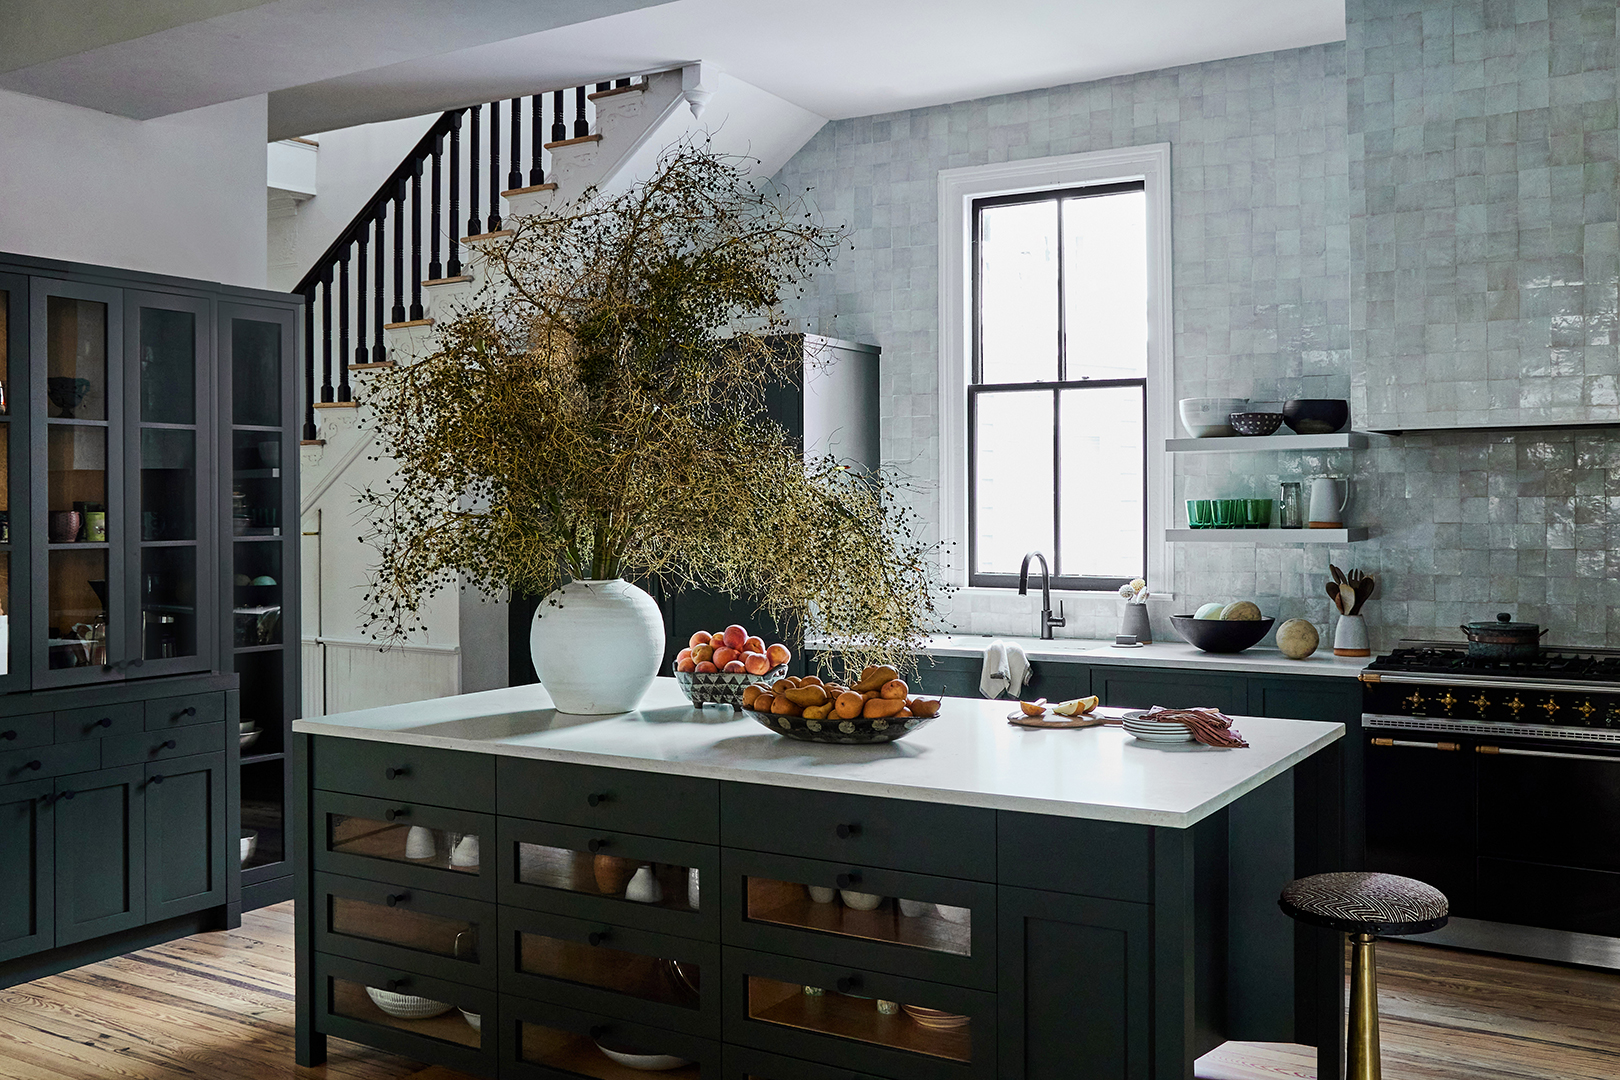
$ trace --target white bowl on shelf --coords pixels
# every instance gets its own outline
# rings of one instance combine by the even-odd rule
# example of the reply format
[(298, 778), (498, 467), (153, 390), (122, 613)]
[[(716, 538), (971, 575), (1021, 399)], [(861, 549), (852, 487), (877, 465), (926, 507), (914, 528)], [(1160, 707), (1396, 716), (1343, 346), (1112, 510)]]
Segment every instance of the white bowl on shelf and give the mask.
[(453, 1006), (422, 997), (396, 993), (367, 986), (365, 991), (379, 1009), (390, 1016), (402, 1019), (426, 1019), (438, 1016), (450, 1010)]
[(1229, 420), (1232, 413), (1249, 411), (1249, 398), (1208, 397), (1181, 399), (1178, 403), (1178, 410), (1183, 426), (1193, 438), (1231, 437), (1237, 435)]
[(257, 831), (245, 829), (241, 832), (240, 843), (240, 864), (245, 865), (252, 857), (256, 851), (258, 836)]
[(689, 1060), (668, 1054), (650, 1053), (641, 1049), (628, 1047), (611, 1048), (596, 1041), (597, 1048), (607, 1057), (623, 1066), (640, 1071), (668, 1071), (690, 1064)]
[(481, 1014), (469, 1012), (463, 1008), (458, 1011), (460, 1011), (470, 1026), (476, 1031), (481, 1032)]

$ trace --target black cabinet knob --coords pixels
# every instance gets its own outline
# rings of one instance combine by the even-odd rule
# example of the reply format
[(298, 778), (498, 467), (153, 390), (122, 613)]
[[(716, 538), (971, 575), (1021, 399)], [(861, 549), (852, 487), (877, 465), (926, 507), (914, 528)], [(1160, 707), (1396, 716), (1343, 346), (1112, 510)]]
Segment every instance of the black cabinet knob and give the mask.
[(591, 853), (596, 853), (611, 845), (611, 841), (607, 838), (593, 838), (587, 842), (587, 848)]
[(612, 1030), (611, 1025), (601, 1024), (591, 1026), (588, 1032), (590, 1038), (594, 1041), (599, 1041), (607, 1037), (611, 1034)]
[(390, 767), (385, 770), (385, 778), (391, 780), (402, 777), (408, 777), (410, 771), (408, 766), (401, 766), (399, 767)]
[(176, 714), (176, 718), (183, 716), (195, 716), (197, 712), (196, 706), (189, 706)]
[(586, 800), (589, 806), (596, 807), (611, 800), (611, 793), (603, 792), (589, 794)]
[(389, 893), (385, 898), (387, 906), (394, 907), (399, 904), (408, 902), (410, 898), (409, 892)]
[(837, 887), (841, 889), (848, 889), (860, 884), (862, 879), (861, 874), (857, 871), (850, 871), (850, 872), (838, 874), (835, 880)]
[(836, 827), (835, 831), (837, 836), (842, 839), (846, 839), (859, 836), (861, 833), (861, 825), (857, 822), (839, 823)]
[(399, 807), (397, 808), (389, 808), (385, 813), (386, 820), (391, 822), (399, 818), (407, 817), (410, 811), (408, 807)]
[(178, 743), (173, 739), (169, 739), (162, 744), (160, 748), (170, 750), (176, 749)]
[(76, 793), (72, 789), (59, 794), (58, 798), (62, 800), (66, 800), (70, 801), (74, 798)]
[(30, 760), (24, 767), (32, 771), (39, 771), (42, 767), (42, 762), (39, 760)]
[(401, 977), (387, 980), (384, 988), (391, 992), (396, 992), (409, 987), (412, 981), (407, 977)]
[(138, 668), (144, 666), (144, 660), (141, 658), (137, 658), (127, 661), (127, 667)]
[(14, 730), (8, 730), (0, 733), (0, 740), (12, 741), (17, 738), (17, 732)]
[(163, 775), (159, 774), (160, 775), (155, 775), (149, 778), (149, 783), (161, 785), (165, 779)]
[(852, 974), (847, 976), (841, 977), (836, 981), (835, 986), (838, 992), (846, 994), (852, 991), (860, 989), (862, 985), (862, 979), (860, 975), (856, 974)]
[(592, 932), (588, 935), (587, 940), (591, 946), (600, 946), (610, 938), (610, 931), (604, 928), (603, 930)]
[(103, 717), (94, 722), (92, 727), (109, 728), (113, 722), (111, 717)]

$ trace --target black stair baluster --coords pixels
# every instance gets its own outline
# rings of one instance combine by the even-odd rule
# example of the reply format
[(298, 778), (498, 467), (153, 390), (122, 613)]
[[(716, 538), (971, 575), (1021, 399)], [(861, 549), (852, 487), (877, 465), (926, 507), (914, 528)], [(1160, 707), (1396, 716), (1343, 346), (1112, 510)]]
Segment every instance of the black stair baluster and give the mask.
[(499, 135), (500, 111), (500, 101), (490, 102), (489, 147), (489, 212), (487, 218), (487, 226), (489, 233), (502, 229), (502, 219), (500, 213), (500, 174), (499, 163), (500, 141)]
[(438, 280), (443, 277), (443, 268), (441, 260), (441, 189), (442, 185), (441, 162), (444, 141), (442, 136), (435, 136), (432, 152), (430, 231), (431, 241), (431, 252), (427, 275), (429, 280)]
[(460, 203), (460, 140), (461, 114), (457, 113), (451, 118), (449, 160), (449, 250), (446, 271), (447, 276), (456, 277), (461, 275), (462, 268), (459, 256)]
[(315, 356), (314, 347), (314, 327), (315, 285), (311, 284), (304, 294), (304, 389), (305, 404), (302, 440), (308, 442), (317, 441), (317, 431), (314, 419), (315, 386), (314, 373)]
[(326, 404), (334, 401), (334, 390), (332, 382), (332, 290), (333, 280), (331, 266), (324, 269), (322, 280), (322, 350), (323, 382), (321, 392), (321, 401)]
[(528, 183), (532, 186), (546, 184), (546, 170), (539, 160), (539, 152), (546, 142), (539, 133), (539, 126), (543, 123), (546, 110), (543, 97), (536, 94), (528, 99), (528, 168)]
[(423, 320), (422, 291), (422, 222), (421, 218), (422, 200), (421, 184), (423, 169), (422, 160), (418, 159), (412, 163), (410, 177), (410, 200), (411, 240), (410, 284), (411, 300), (408, 317), (412, 321)]
[(338, 354), (339, 378), (336, 399), (339, 403), (351, 401), (351, 391), (349, 381), (349, 362), (350, 308), (349, 275), (350, 249), (346, 246), (339, 256), (339, 293), (338, 297), (339, 339)]
[(523, 186), (523, 175), (521, 167), (521, 98), (514, 97), (511, 101), (510, 138), (510, 154), (508, 179), (508, 188), (514, 190)]
[(576, 114), (573, 127), (573, 138), (583, 138), (591, 134), (586, 114), (587, 88), (583, 85), (576, 88), (575, 95)]
[(553, 96), (553, 122), (550, 129), (550, 142), (560, 142), (568, 139), (567, 126), (564, 120), (564, 90), (555, 90)]
[(369, 352), (367, 344), (367, 304), (368, 266), (367, 254), (369, 229), (363, 225), (356, 234), (357, 252), (355, 271), (356, 278), (355, 301), (355, 320), (356, 342), (352, 363), (357, 365), (366, 364), (369, 360)]
[(470, 118), (469, 167), (469, 216), (467, 222), (466, 235), (470, 237), (481, 233), (483, 228), (479, 212), (480, 191), (479, 186), (480, 134), (482, 106), (474, 106), (469, 109)]
[(401, 178), (397, 181), (394, 199), (393, 259), (394, 276), (393, 301), (391, 313), (391, 323), (401, 323), (406, 321), (406, 309), (404, 301), (404, 204), (406, 192), (405, 180)]
[(375, 229), (374, 262), (375, 277), (373, 322), (374, 332), (371, 363), (386, 363), (387, 353), (384, 330), (386, 285), (385, 266), (385, 225), (387, 200), (381, 200), (375, 208)]

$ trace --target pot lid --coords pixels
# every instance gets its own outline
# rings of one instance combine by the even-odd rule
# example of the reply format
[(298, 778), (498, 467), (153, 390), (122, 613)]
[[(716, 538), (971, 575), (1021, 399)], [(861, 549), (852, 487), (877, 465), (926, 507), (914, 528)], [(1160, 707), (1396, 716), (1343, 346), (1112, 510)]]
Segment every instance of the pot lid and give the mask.
[(1498, 613), (1493, 621), (1478, 621), (1467, 623), (1464, 629), (1479, 631), (1506, 631), (1510, 632), (1519, 631), (1531, 633), (1539, 632), (1539, 624), (1515, 622), (1509, 613), (1504, 612)]

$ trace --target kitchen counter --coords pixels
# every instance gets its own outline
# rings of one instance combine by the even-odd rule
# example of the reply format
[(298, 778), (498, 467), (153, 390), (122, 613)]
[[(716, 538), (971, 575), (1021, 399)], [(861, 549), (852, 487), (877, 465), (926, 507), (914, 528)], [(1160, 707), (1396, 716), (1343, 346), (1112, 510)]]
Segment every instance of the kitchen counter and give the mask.
[(602, 717), (558, 713), (540, 685), (515, 687), (295, 721), (296, 733), (575, 763), (803, 789), (1178, 828), (1190, 827), (1343, 737), (1343, 724), (1255, 717), (1235, 717), (1235, 725), (1252, 745), (1246, 749), (1216, 749), (1193, 744), (1150, 744), (1135, 740), (1119, 729), (1028, 730), (1007, 723), (1008, 702), (948, 697), (938, 720), (900, 741), (866, 748), (790, 741), (725, 708), (693, 709), (672, 678), (658, 678), (636, 712)]
[(1209, 654), (1181, 641), (1158, 642), (1135, 648), (1115, 648), (1110, 641), (1069, 638), (1042, 640), (1038, 638), (950, 635), (932, 637), (923, 652), (931, 656), (980, 657), (991, 640), (1013, 641), (1020, 645), (1029, 659), (1075, 663), (1196, 669), (1210, 671), (1314, 676), (1353, 679), (1372, 661), (1372, 657), (1350, 658), (1334, 656), (1326, 640), (1316, 653), (1301, 661), (1285, 657), (1276, 648), (1257, 646), (1236, 654)]

